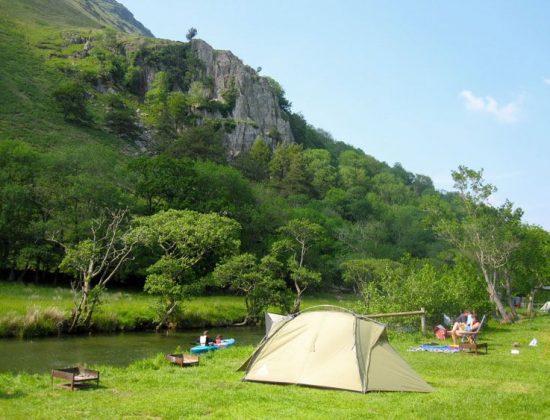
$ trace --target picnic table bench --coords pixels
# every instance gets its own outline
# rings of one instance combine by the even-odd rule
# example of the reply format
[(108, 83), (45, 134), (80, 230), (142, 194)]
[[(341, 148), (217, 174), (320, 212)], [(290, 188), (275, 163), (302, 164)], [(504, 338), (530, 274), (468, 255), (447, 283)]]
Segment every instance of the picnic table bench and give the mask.
[(82, 388), (88, 385), (87, 383), (91, 381), (96, 381), (96, 388), (99, 384), (100, 372), (93, 370), (77, 367), (71, 367), (73, 368), (55, 369), (51, 370), (51, 381), (53, 387), (54, 379), (55, 378), (71, 381), (67, 383), (58, 384), (58, 386), (70, 389), (72, 390)]
[(182, 367), (182, 368), (186, 366), (194, 366), (199, 365), (199, 356), (195, 356), (183, 354), (168, 354), (167, 356), (166, 354), (166, 359), (172, 363), (176, 364)]

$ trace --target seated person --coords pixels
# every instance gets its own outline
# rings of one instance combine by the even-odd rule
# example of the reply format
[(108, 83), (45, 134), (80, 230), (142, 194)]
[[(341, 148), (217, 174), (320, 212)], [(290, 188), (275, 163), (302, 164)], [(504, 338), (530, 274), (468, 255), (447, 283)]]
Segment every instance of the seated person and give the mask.
[(475, 331), (479, 328), (480, 324), (480, 323), (475, 314), (471, 314), (471, 324), (469, 325), (465, 324), (461, 324), (458, 329), (454, 330), (452, 330), (451, 335), (453, 341), (453, 345), (457, 346), (457, 341), (458, 337), (462, 337), (463, 336), (468, 335), (468, 332)]
[(211, 343), (212, 341), (210, 337), (208, 335), (208, 330), (205, 330), (201, 336), (199, 337), (199, 341), (200, 345), (207, 345)]
[(471, 324), (471, 311), (467, 309), (465, 309), (459, 316), (454, 323), (452, 329), (447, 333), (450, 335), (459, 330), (465, 330), (467, 326)]
[(214, 344), (218, 344), (216, 345), (222, 344), (222, 340), (223, 340), (221, 335), (217, 335), (214, 341)]

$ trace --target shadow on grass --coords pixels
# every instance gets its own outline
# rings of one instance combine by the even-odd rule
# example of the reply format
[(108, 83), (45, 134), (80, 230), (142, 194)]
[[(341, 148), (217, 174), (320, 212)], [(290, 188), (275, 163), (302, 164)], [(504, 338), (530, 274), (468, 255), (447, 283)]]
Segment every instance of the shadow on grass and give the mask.
[(12, 399), (25, 397), (27, 395), (25, 392), (21, 391), (16, 391), (12, 393), (9, 393), (0, 391), (0, 400), (4, 400), (3, 399), (7, 400)]

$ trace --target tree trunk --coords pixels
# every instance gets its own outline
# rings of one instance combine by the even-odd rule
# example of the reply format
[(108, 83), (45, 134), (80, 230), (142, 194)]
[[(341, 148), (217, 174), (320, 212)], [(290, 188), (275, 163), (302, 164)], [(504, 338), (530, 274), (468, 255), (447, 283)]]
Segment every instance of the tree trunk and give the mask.
[(292, 308), (290, 312), (292, 314), (297, 314), (300, 310), (301, 302), (301, 298), (299, 293), (295, 298), (293, 304)]
[(514, 320), (517, 319), (517, 312), (513, 302), (512, 289), (510, 276), (507, 270), (504, 274), (504, 284), (509, 307), (510, 307), (512, 319)]
[(165, 314), (162, 319), (159, 323), (155, 328), (155, 331), (158, 333), (176, 307), (178, 303), (177, 301), (175, 302), (174, 302), (170, 308)]
[(82, 314), (86, 312), (87, 308), (89, 291), (89, 283), (85, 281), (82, 290), (81, 298), (79, 303), (73, 314), (72, 320), (68, 332), (72, 332), (78, 324)]
[(528, 298), (527, 312), (529, 317), (532, 318), (534, 317), (534, 305), (535, 289), (534, 289), (529, 293)]
[(491, 280), (486, 278), (487, 287), (490, 297), (491, 301), (495, 304), (495, 307), (501, 318), (504, 322), (508, 323), (511, 321), (510, 316), (507, 312), (497, 292), (495, 285)]

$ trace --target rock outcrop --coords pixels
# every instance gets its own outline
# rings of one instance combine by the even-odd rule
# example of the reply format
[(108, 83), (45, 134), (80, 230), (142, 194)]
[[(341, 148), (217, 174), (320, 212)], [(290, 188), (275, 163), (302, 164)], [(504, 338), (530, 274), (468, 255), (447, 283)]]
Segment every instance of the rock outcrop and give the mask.
[(214, 50), (211, 46), (202, 40), (197, 39), (191, 41), (191, 45), (198, 57), (205, 66), (206, 77), (213, 81), (214, 96), (221, 99), (221, 94), (232, 86), (236, 87), (238, 94), (230, 117), (236, 121), (236, 128), (231, 132), (225, 134), (225, 141), (230, 154), (229, 158), (235, 157), (241, 152), (249, 149), (257, 137), (261, 136), (272, 149), (279, 143), (286, 143), (294, 141), (287, 114), (281, 109), (277, 96), (269, 82), (268, 78), (259, 76), (255, 70), (245, 64), (237, 57), (229, 51)]

